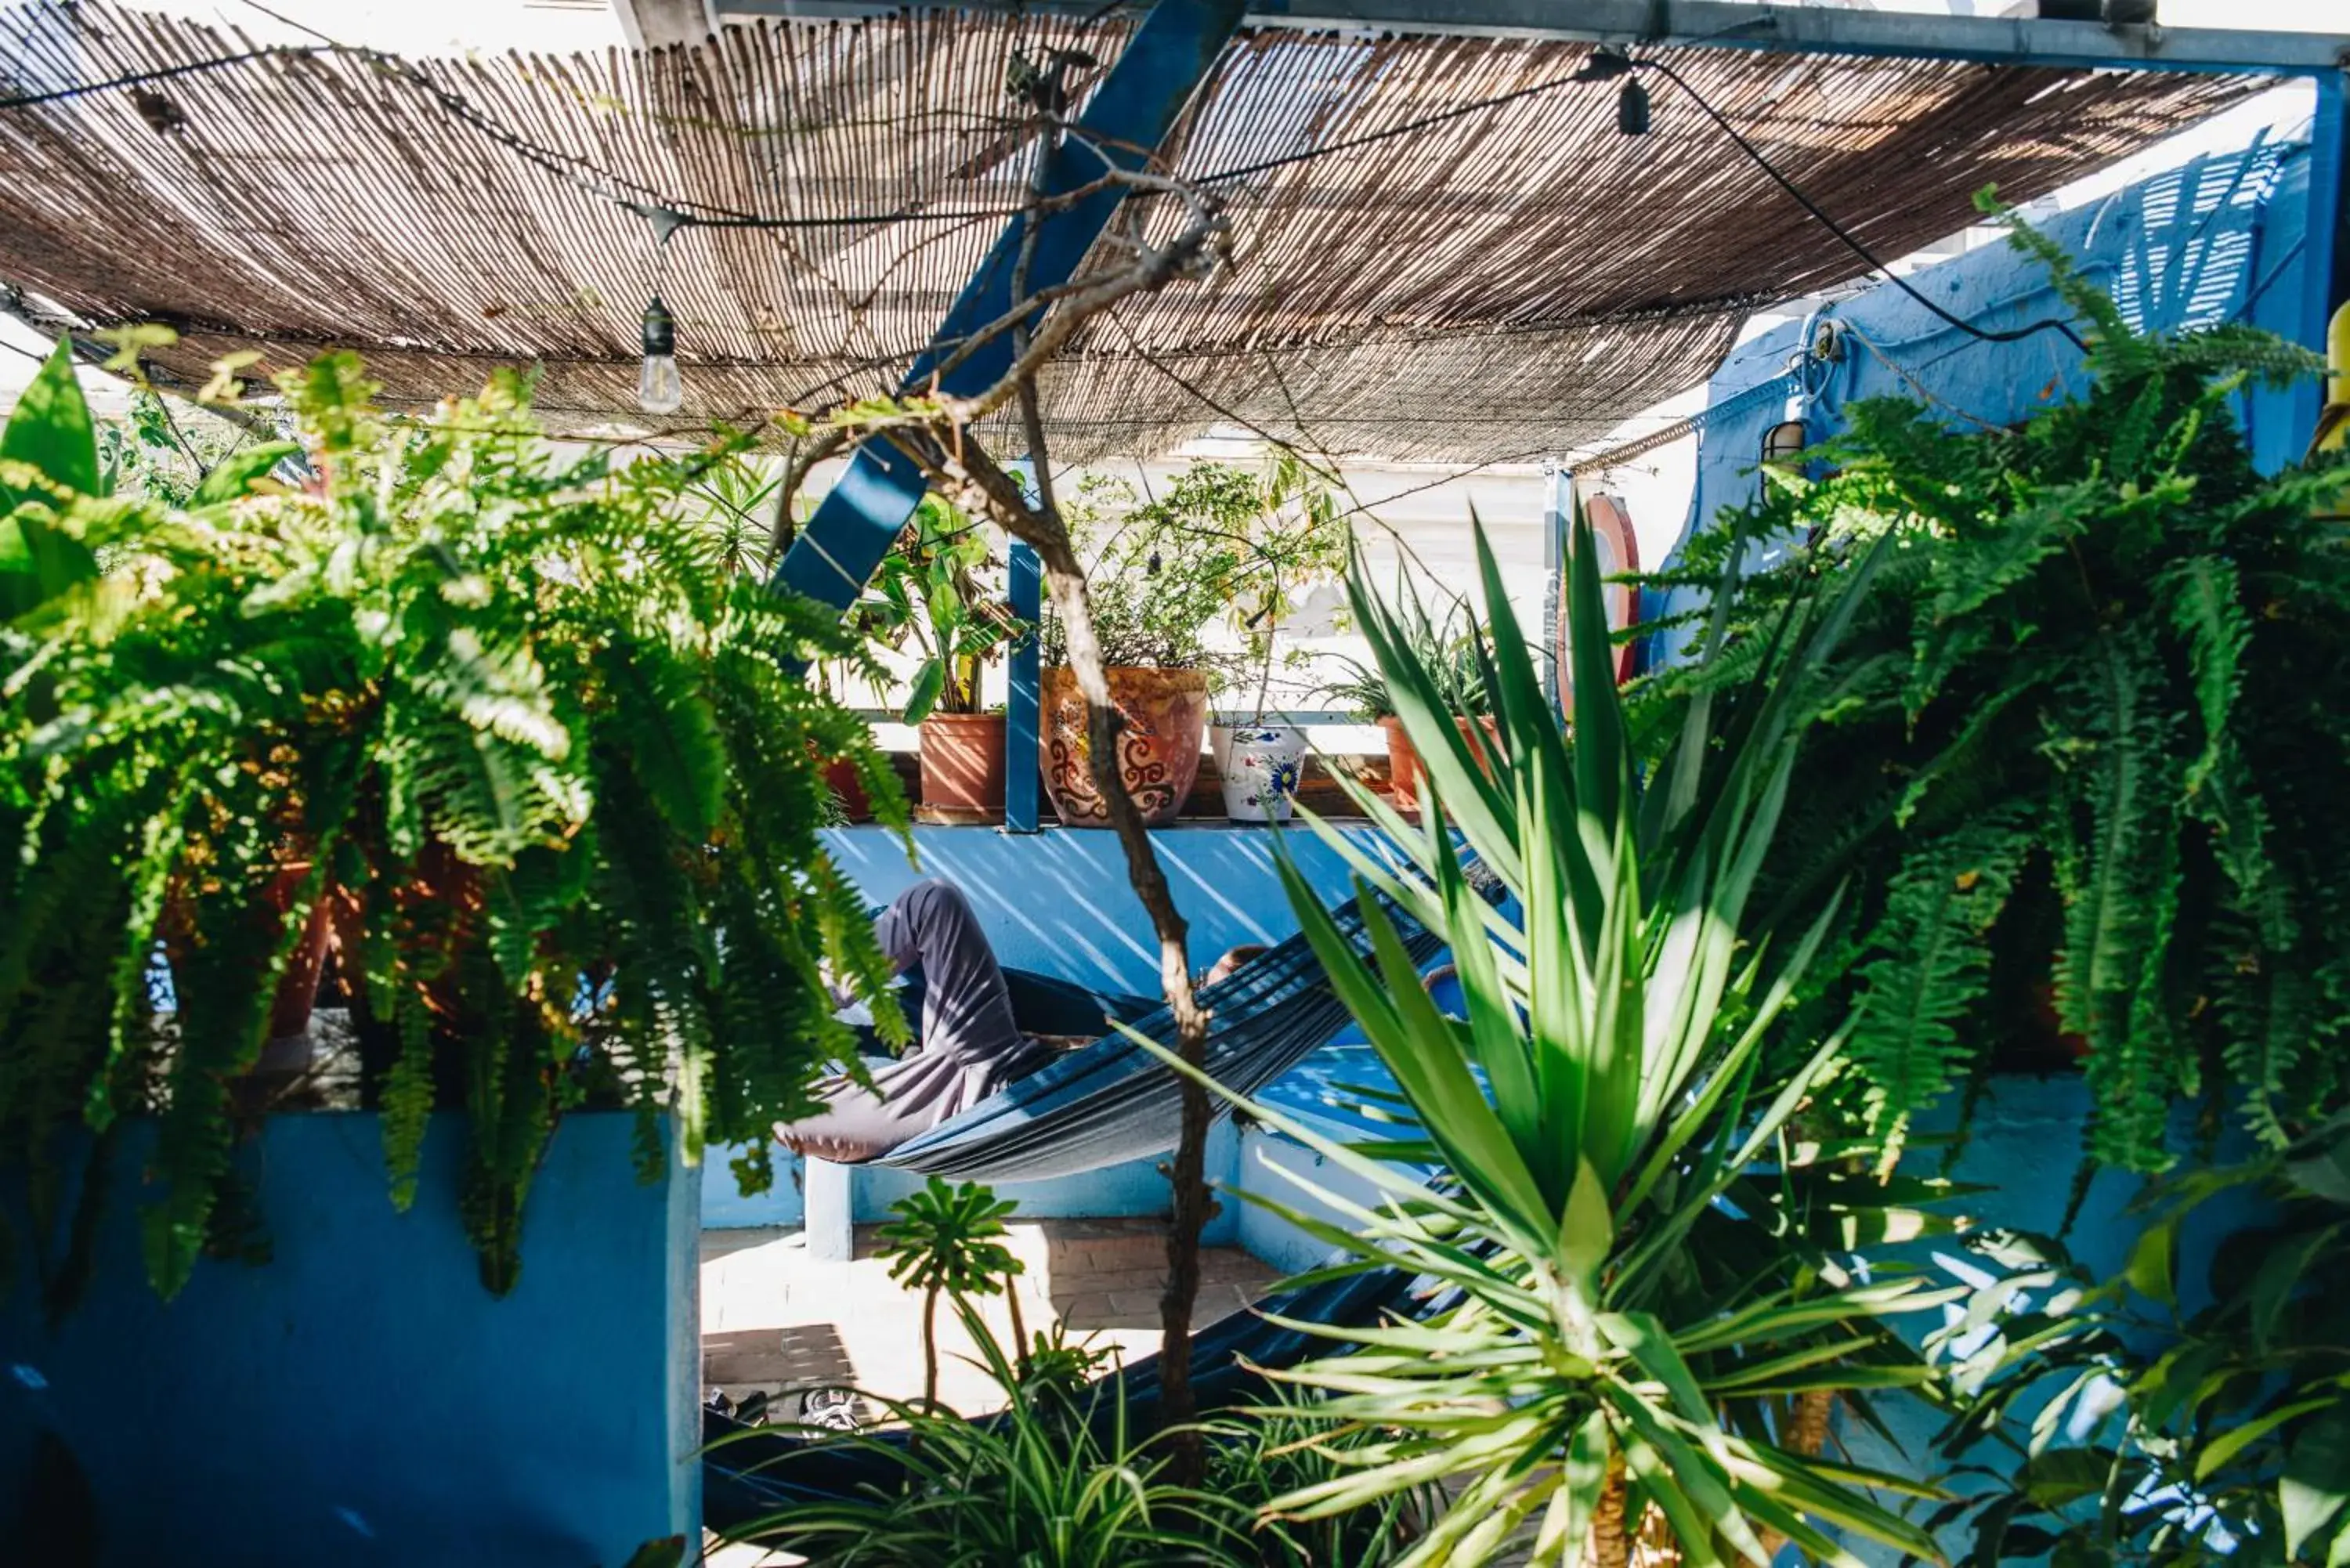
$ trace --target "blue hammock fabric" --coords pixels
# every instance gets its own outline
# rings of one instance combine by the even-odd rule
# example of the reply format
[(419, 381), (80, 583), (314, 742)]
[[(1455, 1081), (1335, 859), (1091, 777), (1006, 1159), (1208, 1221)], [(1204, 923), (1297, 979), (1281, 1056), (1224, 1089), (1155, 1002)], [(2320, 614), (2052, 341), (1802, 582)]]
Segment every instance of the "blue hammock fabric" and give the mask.
[[(1122, 1033), (1112, 1033), (1061, 1058), (872, 1162), (924, 1174), (991, 1182), (1051, 1179), (1163, 1154), (1175, 1145), (1181, 1090), (1176, 1074)], [(1207, 1072), (1218, 1084), (1251, 1095), (1292, 1069), (1346, 1026), (1350, 1018), (1304, 933), (1277, 944), (1200, 995), (1211, 1014), (1206, 1055)], [(1014, 1012), (1023, 1028), (1040, 1033), (1097, 1033), (1106, 1016), (1172, 1050), (1177, 1033), (1171, 1009), (1023, 974), (1014, 984)], [(1384, 897), (1374, 893), (1417, 964), (1436, 954), (1443, 941)], [(1358, 898), (1331, 911), (1339, 931), (1360, 952), (1370, 948)], [(1049, 1029), (1040, 1015), (1044, 1009), (1077, 1010), (1100, 1005), (1080, 1029)], [(1022, 1012), (1024, 995), (1037, 1013)]]
[[(1264, 1372), (1286, 1369), (1332, 1349), (1329, 1341), (1265, 1321), (1259, 1313), (1324, 1324), (1367, 1326), (1398, 1312), (1428, 1310), (1412, 1300), (1415, 1277), (1400, 1270), (1380, 1269), (1267, 1298), (1256, 1310), (1235, 1314), (1192, 1335), (1192, 1386), (1202, 1416), (1264, 1398), (1273, 1391)], [(865, 1489), (888, 1489), (904, 1474), (889, 1452), (869, 1443), (817, 1439), (752, 1427), (705, 1408), (702, 1467), (704, 1522), (721, 1531), (743, 1529), (789, 1502), (853, 1496)], [(1132, 1431), (1154, 1428), (1163, 1394), (1156, 1353), (1124, 1371), (1095, 1382), (1095, 1421), (1107, 1423), (1120, 1401)], [(902, 1442), (902, 1428), (874, 1435), (884, 1443)]]

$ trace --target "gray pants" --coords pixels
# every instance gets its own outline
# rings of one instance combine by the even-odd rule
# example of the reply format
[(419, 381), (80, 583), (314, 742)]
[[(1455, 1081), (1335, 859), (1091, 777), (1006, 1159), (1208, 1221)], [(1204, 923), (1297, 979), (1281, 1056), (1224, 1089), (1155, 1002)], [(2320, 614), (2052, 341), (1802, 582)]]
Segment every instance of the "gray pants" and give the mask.
[(951, 883), (933, 878), (916, 883), (893, 901), (876, 924), (878, 942), (899, 973), (920, 967), (924, 990), (916, 1054), (874, 1071), (872, 1090), (842, 1076), (828, 1080), (817, 1090), (825, 1108), (807, 1118), (777, 1127), (778, 1138), (800, 1153), (841, 1163), (871, 1161), (972, 1106), (1050, 1060), (1050, 1050), (1024, 1035), (1016, 1024), (1003, 971), (963, 894)]

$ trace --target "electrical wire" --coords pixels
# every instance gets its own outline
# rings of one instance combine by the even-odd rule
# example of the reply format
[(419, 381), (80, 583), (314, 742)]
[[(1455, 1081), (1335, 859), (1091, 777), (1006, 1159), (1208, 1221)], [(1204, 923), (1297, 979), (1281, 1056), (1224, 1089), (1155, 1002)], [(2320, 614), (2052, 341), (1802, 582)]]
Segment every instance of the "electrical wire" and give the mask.
[(105, 91), (192, 75), (268, 57), (326, 53), (326, 48), (294, 46), (274, 46), (126, 75), (97, 82), (0, 99), (0, 109), (15, 109), (66, 100)]
[(2089, 346), (2068, 324), (2053, 317), (2042, 317), (2017, 328), (1985, 328), (1955, 315), (1896, 274), (1773, 163), (1669, 63), (1651, 58), (1635, 58), (1630, 63), (1636, 67), (1654, 70), (1679, 88), (1750, 160), (1869, 267), (1945, 323), (1983, 342), (2007, 343), (2025, 340), (2044, 331), (2056, 331), (2086, 355)]
[[(658, 227), (702, 227), (749, 230), (833, 229), (921, 222), (958, 222), (1021, 216), (1027, 209), (1014, 206), (934, 211), (919, 202), (887, 211), (805, 217), (763, 215), (665, 194), (578, 156), (543, 146), (520, 134), (400, 56), (344, 44), (252, 0), (243, 0), (255, 10), (320, 40), (313, 46), (279, 46), (221, 56), (95, 82), (0, 99), (0, 110), (28, 108), (274, 57), (337, 54), (361, 59), (418, 87), (445, 111), (507, 151), (589, 195), (648, 218)], [(1630, 67), (1655, 71), (1678, 87), (1749, 160), (1859, 259), (1937, 318), (1982, 342), (2011, 343), (2054, 330), (2085, 354), (2089, 346), (2066, 322), (2046, 317), (2015, 328), (1987, 328), (1954, 314), (1898, 275), (1773, 163), (1669, 63), (1648, 57), (1627, 59)], [(1204, 186), (1226, 183), (1378, 144), (1565, 88), (1600, 79), (1580, 71), (1451, 108), (1372, 132), (1201, 175), (1193, 183)]]
[[(315, 47), (284, 46), (218, 57), (99, 82), (0, 99), (0, 110), (24, 108), (280, 56), (349, 55), (392, 72), (423, 90), (446, 111), (508, 151), (588, 194), (646, 217), (659, 226), (770, 230), (822, 229), (1020, 216), (1022, 206), (933, 212), (919, 202), (883, 212), (808, 217), (775, 217), (669, 196), (577, 156), (545, 147), (517, 133), (399, 56), (344, 44), (252, 0), (243, 0), (255, 10), (321, 40)], [(2053, 329), (2085, 354), (2089, 347), (2067, 323), (2047, 317), (2016, 328), (1986, 328), (1956, 315), (1897, 275), (1775, 165), (1673, 67), (1662, 60), (1639, 57), (1627, 64), (1659, 73), (1676, 85), (1754, 164), (1866, 265), (1943, 322), (1983, 342), (2014, 343)], [(1210, 172), (1193, 182), (1202, 187), (1226, 183), (1394, 140), (1595, 78), (1580, 71), (1451, 108), (1363, 135)]]

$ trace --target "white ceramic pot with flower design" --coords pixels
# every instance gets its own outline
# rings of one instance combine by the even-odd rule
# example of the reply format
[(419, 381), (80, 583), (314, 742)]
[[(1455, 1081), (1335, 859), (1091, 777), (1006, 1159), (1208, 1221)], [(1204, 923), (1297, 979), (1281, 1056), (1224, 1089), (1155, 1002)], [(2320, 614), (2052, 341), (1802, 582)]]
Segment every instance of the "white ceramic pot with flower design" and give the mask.
[(1229, 818), (1240, 822), (1288, 822), (1307, 743), (1305, 729), (1295, 725), (1259, 723), (1232, 727), (1222, 753), (1222, 788)]

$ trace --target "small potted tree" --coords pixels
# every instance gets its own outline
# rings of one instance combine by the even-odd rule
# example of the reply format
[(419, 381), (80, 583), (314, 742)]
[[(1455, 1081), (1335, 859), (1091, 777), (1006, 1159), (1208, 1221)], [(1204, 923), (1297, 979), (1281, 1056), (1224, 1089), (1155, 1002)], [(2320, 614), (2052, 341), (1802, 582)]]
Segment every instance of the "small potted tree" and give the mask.
[[(1073, 533), (1091, 557), (1087, 579), (1093, 617), (1113, 701), (1122, 718), (1119, 745), (1122, 779), (1149, 826), (1174, 822), (1196, 781), (1215, 671), (1203, 632), (1229, 607), (1230, 583), (1245, 556), (1239, 542), (1179, 529), (1180, 514), (1165, 502), (1119, 509), (1111, 486), (1097, 483), (1082, 491), (1069, 512)], [(1108, 815), (1092, 780), (1086, 701), (1067, 664), (1066, 636), (1057, 618), (1047, 612), (1041, 633), (1044, 669), (1039, 749), (1046, 790), (1060, 821), (1067, 826), (1107, 827)]]
[(1005, 780), (1005, 719), (1002, 710), (986, 711), (983, 688), (985, 667), (1024, 626), (1004, 599), (1002, 565), (981, 527), (940, 496), (928, 496), (916, 510), (868, 597), (874, 607), (866, 624), (883, 638), (911, 648), (919, 657), (902, 717), (920, 731), (921, 793), (918, 819), (933, 824), (974, 825), (1002, 821)]
[(1279, 639), (1304, 588), (1345, 568), (1348, 535), (1331, 493), (1294, 454), (1283, 453), (1262, 477), (1212, 463), (1197, 463), (1170, 493), (1169, 506), (1183, 506), (1170, 525), (1177, 532), (1236, 541), (1244, 554), (1228, 587), (1231, 623), (1240, 640), (1239, 670), (1253, 698), (1249, 719), (1217, 730), (1213, 739), (1228, 817), (1238, 822), (1287, 821), (1307, 748), (1306, 732), (1271, 708), (1273, 675)]

